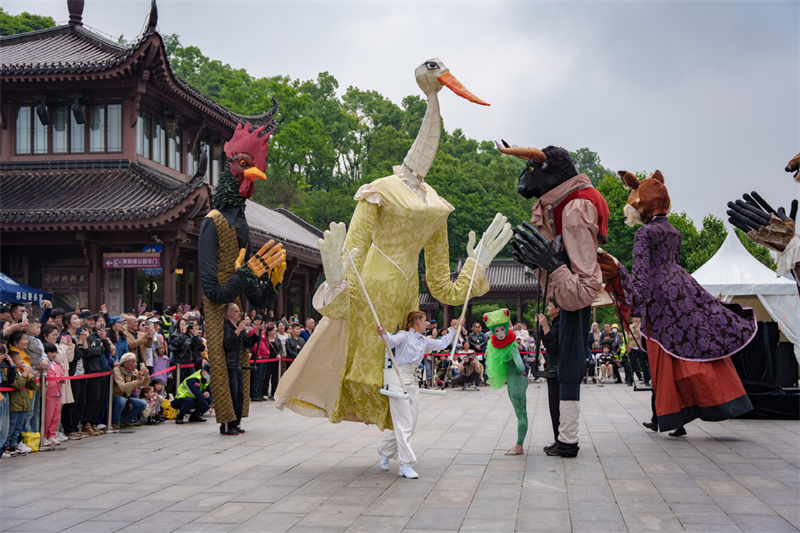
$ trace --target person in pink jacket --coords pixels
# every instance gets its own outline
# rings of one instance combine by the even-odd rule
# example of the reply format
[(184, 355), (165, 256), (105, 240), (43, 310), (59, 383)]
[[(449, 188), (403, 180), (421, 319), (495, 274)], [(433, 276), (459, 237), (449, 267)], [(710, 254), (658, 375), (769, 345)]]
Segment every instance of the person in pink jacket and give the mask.
[(44, 351), (49, 363), (47, 370), (47, 384), (45, 398), (45, 428), (42, 444), (54, 446), (62, 444), (56, 437), (61, 418), (62, 397), (62, 386), (64, 374), (62, 365), (56, 360), (59, 354), (57, 346), (48, 342), (43, 343)]

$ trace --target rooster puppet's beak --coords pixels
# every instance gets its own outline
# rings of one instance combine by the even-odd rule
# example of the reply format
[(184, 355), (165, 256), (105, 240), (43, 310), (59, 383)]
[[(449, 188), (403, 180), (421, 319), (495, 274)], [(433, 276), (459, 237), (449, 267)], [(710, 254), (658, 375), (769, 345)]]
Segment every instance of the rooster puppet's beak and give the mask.
[(257, 168), (258, 167), (253, 166), (246, 169), (243, 174), (249, 181), (254, 182), (257, 180), (266, 180), (266, 176), (264, 172)]
[(454, 75), (448, 71), (438, 77), (438, 81), (458, 95), (474, 103), (482, 105), (489, 106), (490, 104), (477, 97), (467, 89), (464, 86)]

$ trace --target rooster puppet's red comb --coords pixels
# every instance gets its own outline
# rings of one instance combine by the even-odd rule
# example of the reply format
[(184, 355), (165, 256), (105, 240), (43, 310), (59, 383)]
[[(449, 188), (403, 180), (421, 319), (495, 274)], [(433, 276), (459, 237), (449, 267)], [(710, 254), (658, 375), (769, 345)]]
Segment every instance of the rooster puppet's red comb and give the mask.
[(247, 154), (251, 156), (253, 165), (263, 172), (266, 172), (266, 161), (268, 149), (268, 141), (271, 135), (269, 131), (262, 136), (261, 133), (266, 129), (265, 125), (250, 132), (250, 122), (238, 124), (231, 139), (225, 143), (224, 150), (228, 158), (232, 158), (236, 155)]

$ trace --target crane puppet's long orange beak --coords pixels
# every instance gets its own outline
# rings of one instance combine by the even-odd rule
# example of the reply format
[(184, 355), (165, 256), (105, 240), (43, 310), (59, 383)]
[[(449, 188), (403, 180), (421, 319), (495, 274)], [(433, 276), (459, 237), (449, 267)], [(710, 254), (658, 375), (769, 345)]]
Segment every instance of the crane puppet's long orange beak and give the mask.
[(474, 103), (482, 105), (489, 106), (490, 104), (479, 98), (472, 93), (451, 73), (448, 71), (438, 77), (438, 81), (458, 95)]

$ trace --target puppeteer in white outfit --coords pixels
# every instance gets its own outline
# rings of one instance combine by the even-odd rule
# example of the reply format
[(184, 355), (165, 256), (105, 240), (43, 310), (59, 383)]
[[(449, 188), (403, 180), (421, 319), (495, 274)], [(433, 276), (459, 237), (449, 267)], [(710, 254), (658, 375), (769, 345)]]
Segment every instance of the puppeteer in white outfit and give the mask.
[[(457, 333), (457, 328), (453, 328), (449, 334), (439, 339), (428, 338), (423, 333), (429, 325), (425, 318), (425, 312), (413, 311), (408, 317), (406, 330), (395, 333), (386, 333), (389, 347), (395, 350), (395, 358), (408, 394), (408, 399), (389, 396), (390, 411), (394, 429), (385, 435), (378, 450), (381, 457), (381, 469), (388, 470), (388, 459), (400, 459), (399, 475), (416, 480), (418, 476), (411, 467), (417, 460), (410, 444), (410, 439), (414, 432), (418, 418), (420, 394), (416, 378), (415, 372), (426, 353), (442, 350), (451, 345)], [(388, 390), (399, 394), (403, 392), (403, 388), (395, 378), (394, 382), (387, 383)], [(391, 373), (387, 372), (386, 376), (390, 377)]]

